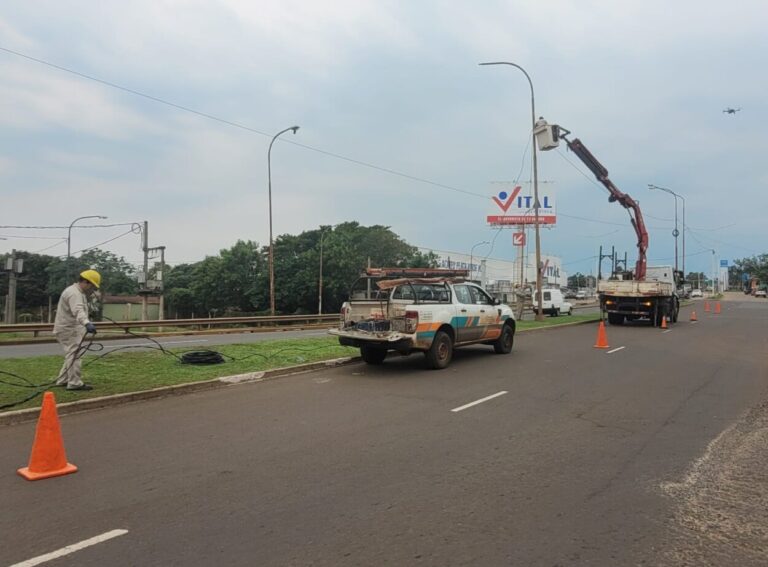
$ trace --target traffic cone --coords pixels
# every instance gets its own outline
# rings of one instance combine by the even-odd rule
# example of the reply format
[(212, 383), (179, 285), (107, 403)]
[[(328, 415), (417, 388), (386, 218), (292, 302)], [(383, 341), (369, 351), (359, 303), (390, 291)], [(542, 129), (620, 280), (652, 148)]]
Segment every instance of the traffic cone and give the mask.
[(721, 306), (719, 301), (715, 303), (715, 307), (714, 312), (716, 314), (720, 314), (721, 312)]
[(660, 328), (662, 329), (666, 329), (668, 328), (667, 321), (667, 317), (663, 315)]
[(691, 312), (690, 321), (692, 322), (696, 322), (697, 320), (696, 312), (694, 311)]
[(710, 311), (710, 303), (707, 301), (705, 301), (704, 304), (704, 311), (705, 313), (709, 313)]
[(601, 320), (599, 324), (596, 345), (595, 343), (594, 348), (598, 348), (605, 349), (610, 348), (608, 344), (607, 339), (604, 321)]
[(29, 480), (38, 480), (73, 473), (78, 470), (76, 466), (67, 462), (54, 396), (52, 392), (45, 392), (36, 431), (28, 467), (18, 469), (18, 474)]

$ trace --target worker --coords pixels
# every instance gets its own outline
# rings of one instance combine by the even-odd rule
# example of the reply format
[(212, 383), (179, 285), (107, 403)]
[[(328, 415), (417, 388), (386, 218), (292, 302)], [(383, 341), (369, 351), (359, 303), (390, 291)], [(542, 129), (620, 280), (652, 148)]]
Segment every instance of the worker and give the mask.
[(79, 280), (68, 287), (63, 291), (59, 300), (55, 319), (53, 333), (58, 343), (63, 347), (65, 359), (55, 385), (65, 387), (69, 391), (83, 391), (92, 390), (93, 386), (83, 383), (81, 375), (81, 355), (80, 348), (86, 333), (96, 334), (95, 325), (89, 320), (88, 305), (88, 297), (101, 286), (101, 276), (97, 271), (90, 269), (82, 272), (79, 276)]

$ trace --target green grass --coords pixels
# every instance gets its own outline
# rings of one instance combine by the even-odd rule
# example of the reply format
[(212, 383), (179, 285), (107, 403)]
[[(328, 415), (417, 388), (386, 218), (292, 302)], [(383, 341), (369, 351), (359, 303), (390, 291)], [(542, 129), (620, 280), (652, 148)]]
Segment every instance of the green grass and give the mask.
[[(114, 394), (142, 391), (164, 386), (200, 381), (225, 376), (292, 366), (312, 362), (359, 355), (358, 349), (340, 346), (334, 337), (302, 339), (281, 339), (242, 345), (218, 345), (213, 348), (229, 357), (225, 363), (216, 365), (183, 365), (175, 357), (156, 351), (118, 351), (106, 356), (86, 355), (83, 359), (83, 371), (84, 381), (95, 386), (93, 391), (77, 393), (53, 387), (58, 403)], [(41, 384), (52, 381), (58, 373), (63, 360), (61, 355), (0, 360), (0, 370), (24, 377), (34, 384)], [(520, 330), (599, 320), (599, 314), (547, 317), (543, 322), (519, 321), (516, 326)], [(35, 389), (16, 387), (0, 382), (0, 405), (14, 402), (45, 388)], [(29, 401), (4, 411), (40, 406), (40, 396)], [(17, 379), (0, 373), (0, 381), (22, 383)], [(191, 349), (168, 349), (179, 354)]]
[(558, 317), (553, 317), (545, 316), (544, 320), (540, 322), (534, 320), (528, 321), (517, 321), (517, 329), (519, 330), (540, 328), (584, 322), (599, 321), (600, 317), (600, 313), (593, 313), (595, 314), (583, 315), (574, 315), (568, 316), (562, 315)]
[[(221, 345), (213, 347), (218, 351), (237, 360), (228, 359), (224, 364), (212, 365), (183, 365), (175, 358), (160, 352), (134, 351), (120, 351), (101, 358), (90, 354), (83, 358), (83, 372), (84, 382), (94, 385), (94, 390), (87, 392), (69, 392), (61, 388), (53, 388), (58, 402), (64, 402), (119, 393), (134, 392), (165, 386), (205, 380), (219, 377), (297, 365), (311, 362), (358, 355), (358, 349), (340, 346), (334, 337), (306, 339), (286, 339), (267, 341), (246, 345)], [(50, 382), (58, 373), (63, 361), (63, 356), (42, 356), (29, 358), (7, 359), (0, 361), (0, 371), (10, 372), (26, 378), (35, 384)], [(22, 399), (36, 390), (0, 384), (0, 406)], [(18, 406), (3, 411), (40, 406), (39, 397)], [(0, 380), (20, 382), (12, 377), (0, 374)], [(178, 354), (191, 349), (168, 349)]]

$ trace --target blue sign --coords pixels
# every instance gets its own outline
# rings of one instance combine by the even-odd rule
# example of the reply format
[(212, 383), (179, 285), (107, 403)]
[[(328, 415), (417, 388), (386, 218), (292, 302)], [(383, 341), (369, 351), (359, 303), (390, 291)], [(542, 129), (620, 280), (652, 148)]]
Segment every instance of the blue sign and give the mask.
[(720, 267), (728, 267), (728, 260), (722, 260), (721, 258), (720, 263)]

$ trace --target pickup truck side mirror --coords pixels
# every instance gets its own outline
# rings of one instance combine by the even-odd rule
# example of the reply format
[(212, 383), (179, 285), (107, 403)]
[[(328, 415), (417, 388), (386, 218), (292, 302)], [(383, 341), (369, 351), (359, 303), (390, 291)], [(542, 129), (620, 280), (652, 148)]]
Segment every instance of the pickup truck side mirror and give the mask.
[(494, 298), (493, 303), (493, 305), (499, 305), (501, 304), (501, 300), (497, 298)]

